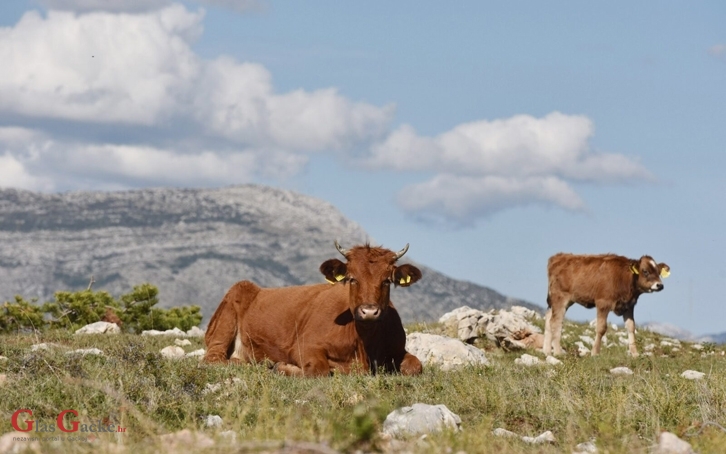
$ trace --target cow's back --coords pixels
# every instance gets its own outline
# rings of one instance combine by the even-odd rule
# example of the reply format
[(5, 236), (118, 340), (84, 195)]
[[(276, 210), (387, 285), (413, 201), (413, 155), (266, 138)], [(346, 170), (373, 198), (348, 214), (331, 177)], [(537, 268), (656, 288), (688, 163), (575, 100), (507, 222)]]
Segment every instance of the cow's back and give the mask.
[(571, 300), (588, 305), (599, 299), (618, 299), (622, 294), (627, 293), (631, 283), (629, 274), (622, 272), (628, 269), (629, 259), (612, 254), (592, 255), (579, 255), (560, 253), (551, 257), (548, 262), (548, 277), (549, 293), (559, 293), (568, 295)]

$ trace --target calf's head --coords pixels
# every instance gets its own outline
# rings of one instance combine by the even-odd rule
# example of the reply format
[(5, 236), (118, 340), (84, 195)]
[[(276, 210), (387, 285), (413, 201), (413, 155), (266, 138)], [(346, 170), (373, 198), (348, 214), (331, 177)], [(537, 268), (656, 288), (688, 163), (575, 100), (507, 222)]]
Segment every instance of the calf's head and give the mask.
[(402, 257), (408, 249), (408, 245), (398, 253), (383, 248), (367, 245), (344, 249), (335, 240), (335, 245), (338, 250), (346, 259), (346, 264), (337, 259), (326, 260), (320, 267), (321, 272), (330, 283), (342, 282), (349, 287), (349, 308), (355, 320), (362, 321), (376, 321), (385, 315), (390, 303), (390, 288), (391, 284), (404, 287), (410, 286), (421, 278), (422, 274), (418, 268), (409, 264), (396, 265), (396, 261)]
[(632, 262), (630, 269), (633, 274), (637, 276), (636, 283), (637, 287), (643, 292), (647, 293), (661, 291), (664, 287), (661, 279), (670, 276), (670, 269), (668, 265), (664, 263), (657, 264), (652, 257), (645, 255), (638, 260)]

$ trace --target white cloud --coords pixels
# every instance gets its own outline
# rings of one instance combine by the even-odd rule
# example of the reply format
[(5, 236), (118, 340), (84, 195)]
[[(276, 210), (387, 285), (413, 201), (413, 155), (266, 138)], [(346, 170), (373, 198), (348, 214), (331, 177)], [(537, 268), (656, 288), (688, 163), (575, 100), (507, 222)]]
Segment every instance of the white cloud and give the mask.
[(68, 12), (50, 11), (45, 19), (36, 11), (27, 12), (13, 28), (0, 28), (0, 59), (8, 70), (0, 72), (0, 111), (35, 117), (55, 118), (87, 122), (124, 123), (151, 125), (166, 119), (179, 108), (199, 70), (200, 62), (188, 45), (200, 33), (203, 13), (191, 13), (178, 4), (168, 8), (151, 13), (134, 15), (99, 12), (78, 15)]
[(8, 153), (0, 154), (0, 187), (8, 188), (12, 187), (17, 188), (39, 190), (47, 189), (49, 187), (39, 179), (29, 174), (22, 163), (12, 155)]
[(431, 219), (438, 216), (464, 225), (506, 208), (534, 203), (557, 206), (569, 210), (584, 210), (585, 203), (568, 184), (567, 180), (595, 183), (617, 183), (625, 181), (652, 180), (652, 175), (636, 161), (619, 154), (592, 152), (588, 142), (594, 132), (592, 121), (588, 117), (554, 112), (540, 118), (524, 115), (491, 121), (482, 120), (459, 125), (435, 137), (419, 136), (411, 126), (405, 125), (392, 132), (385, 140), (372, 147), (370, 155), (361, 162), (369, 168), (434, 172), (435, 176), (428, 181), (403, 188), (398, 197), (399, 205), (410, 214)]
[(267, 2), (262, 0), (195, 0), (199, 3), (213, 6), (217, 6), (234, 10), (239, 12), (258, 11), (263, 11), (267, 9)]
[(553, 176), (539, 177), (518, 177), (484, 176), (478, 177), (447, 174), (440, 174), (428, 181), (406, 187), (398, 195), (398, 204), (408, 213), (418, 218), (437, 223), (460, 225), (471, 225), (476, 219), (489, 217), (496, 212), (508, 208), (533, 204), (549, 204), (573, 211), (585, 209), (585, 203), (567, 183)]
[(171, 0), (34, 0), (39, 4), (49, 9), (81, 12), (94, 11), (127, 12), (140, 12), (158, 9), (171, 3)]

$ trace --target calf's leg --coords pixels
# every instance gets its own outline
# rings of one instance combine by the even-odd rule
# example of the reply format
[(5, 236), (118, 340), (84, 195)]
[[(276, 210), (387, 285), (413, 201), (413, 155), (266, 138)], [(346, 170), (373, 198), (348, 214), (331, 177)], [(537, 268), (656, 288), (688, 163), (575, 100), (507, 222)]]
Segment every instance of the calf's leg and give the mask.
[(596, 332), (596, 336), (593, 345), (591, 355), (594, 356), (600, 354), (602, 338), (605, 334), (607, 330), (607, 318), (609, 313), (609, 309), (605, 308), (606, 302), (596, 302), (597, 311)]
[(551, 350), (552, 346), (552, 327), (551, 325), (552, 309), (548, 308), (545, 315), (545, 329), (543, 346), (542, 350), (545, 355), (550, 355)]
[(629, 352), (631, 356), (636, 357), (639, 355), (637, 349), (635, 341), (635, 326), (633, 314), (633, 308), (631, 308), (625, 312), (623, 316), (625, 324), (628, 334)]

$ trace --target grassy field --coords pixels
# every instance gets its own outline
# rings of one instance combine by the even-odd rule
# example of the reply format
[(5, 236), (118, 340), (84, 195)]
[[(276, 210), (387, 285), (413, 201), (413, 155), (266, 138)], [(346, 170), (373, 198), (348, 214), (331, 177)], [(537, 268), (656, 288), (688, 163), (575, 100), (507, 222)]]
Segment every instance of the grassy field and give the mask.
[[(462, 419), (462, 432), (447, 431), (395, 445), (395, 449), (431, 453), (533, 452), (552, 453), (571, 452), (578, 443), (593, 440), (601, 453), (648, 453), (660, 431), (669, 430), (691, 443), (699, 453), (714, 453), (726, 451), (726, 358), (723, 345), (707, 345), (699, 351), (684, 342), (680, 349), (660, 346), (661, 336), (645, 331), (638, 332), (638, 349), (654, 343), (653, 356), (628, 357), (624, 346), (604, 348), (601, 357), (579, 357), (573, 342), (590, 328), (586, 325), (567, 323), (563, 345), (568, 351), (561, 365), (529, 367), (513, 364), (520, 354), (503, 352), (487, 342), (482, 342), (492, 365), (445, 373), (429, 366), (420, 377), (352, 375), (318, 379), (296, 379), (273, 375), (265, 366), (205, 366), (195, 358), (172, 360), (160, 357), (159, 350), (174, 343), (174, 337), (143, 337), (134, 335), (78, 336), (59, 331), (33, 335), (0, 336), (1, 373), (7, 375), (0, 387), (0, 433), (12, 432), (11, 418), (16, 409), (31, 408), (34, 416), (22, 415), (19, 419), (53, 426), (60, 411), (73, 408), (80, 413), (74, 420), (89, 424), (98, 420), (124, 427), (126, 432), (94, 434), (92, 443), (67, 439), (74, 434), (29, 432), (27, 436), (59, 436), (62, 441), (40, 441), (40, 449), (47, 452), (158, 452), (163, 445), (160, 435), (186, 429), (205, 434), (217, 442), (208, 452), (275, 452), (275, 442), (286, 440), (319, 443), (343, 452), (383, 450), (391, 445), (377, 434), (388, 412), (415, 403), (444, 404)], [(558, 441), (551, 445), (528, 445), (520, 440), (494, 437), (491, 430), (500, 427), (531, 437), (550, 429)], [(94, 347), (103, 350), (104, 356), (66, 354), (68, 350)], [(706, 373), (702, 380), (686, 380), (679, 375), (688, 368)], [(632, 368), (634, 375), (614, 376), (608, 371), (617, 365)], [(219, 415), (223, 422), (220, 428), (205, 428), (206, 416)], [(31, 351), (31, 345), (42, 342), (56, 344), (48, 350)], [(192, 345), (183, 348), (188, 352), (204, 347), (202, 339), (191, 339)], [(231, 445), (220, 433), (234, 431), (238, 443)], [(417, 325), (408, 329), (437, 331), (440, 327)]]

